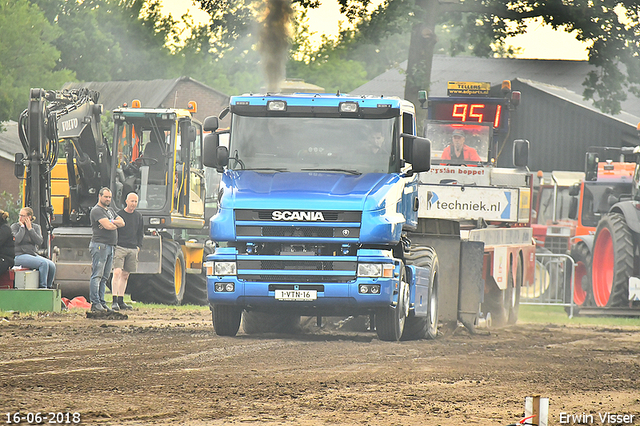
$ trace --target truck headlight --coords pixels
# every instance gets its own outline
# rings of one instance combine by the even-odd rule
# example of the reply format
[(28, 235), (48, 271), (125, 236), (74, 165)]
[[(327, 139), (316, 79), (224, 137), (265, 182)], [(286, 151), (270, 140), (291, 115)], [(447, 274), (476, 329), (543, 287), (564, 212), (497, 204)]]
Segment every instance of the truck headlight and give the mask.
[(359, 263), (358, 266), (358, 271), (357, 275), (361, 277), (382, 277), (383, 264)]
[(357, 275), (361, 277), (375, 277), (392, 278), (395, 266), (392, 264), (383, 264), (363, 263), (359, 263), (358, 266)]
[(236, 275), (237, 271), (236, 262), (214, 262), (214, 275), (222, 276), (223, 275)]

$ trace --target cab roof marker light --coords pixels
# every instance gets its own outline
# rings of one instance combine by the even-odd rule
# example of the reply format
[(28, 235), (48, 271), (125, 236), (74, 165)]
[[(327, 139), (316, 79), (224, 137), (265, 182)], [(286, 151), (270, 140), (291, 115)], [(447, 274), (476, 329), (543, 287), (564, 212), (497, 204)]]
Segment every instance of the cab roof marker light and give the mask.
[(341, 102), (339, 105), (339, 112), (344, 113), (356, 113), (359, 111), (359, 107), (357, 103), (355, 102), (349, 101), (345, 101), (347, 102)]
[(287, 110), (287, 105), (286, 101), (280, 100), (271, 100), (267, 102), (267, 110), (270, 111), (274, 111), (283, 112)]
[(513, 91), (511, 94), (511, 105), (512, 107), (516, 107), (519, 105), (521, 98), (521, 92), (519, 91)]

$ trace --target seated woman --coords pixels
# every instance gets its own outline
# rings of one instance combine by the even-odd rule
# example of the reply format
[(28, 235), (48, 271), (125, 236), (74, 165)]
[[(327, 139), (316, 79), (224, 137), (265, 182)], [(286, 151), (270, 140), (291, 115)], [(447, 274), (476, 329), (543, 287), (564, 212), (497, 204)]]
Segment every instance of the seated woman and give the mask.
[(7, 222), (9, 215), (6, 211), (0, 210), (0, 275), (4, 274), (6, 271), (14, 266), (14, 238)]
[(56, 269), (55, 263), (49, 259), (42, 256), (38, 255), (37, 251), (43, 240), (40, 226), (33, 222), (33, 209), (26, 207), (20, 210), (18, 222), (11, 225), (11, 230), (15, 239), (15, 264), (30, 269), (37, 269), (39, 272), (39, 288), (54, 288), (53, 285)]

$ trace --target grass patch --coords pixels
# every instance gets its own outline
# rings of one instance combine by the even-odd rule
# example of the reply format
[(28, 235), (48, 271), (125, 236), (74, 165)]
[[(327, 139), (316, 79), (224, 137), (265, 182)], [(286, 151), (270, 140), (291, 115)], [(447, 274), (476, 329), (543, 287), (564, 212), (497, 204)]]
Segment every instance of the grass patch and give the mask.
[(615, 326), (631, 326), (640, 327), (640, 317), (610, 317), (576, 316), (570, 319), (562, 306), (548, 306), (526, 305), (520, 305), (519, 316), (518, 322), (525, 323), (542, 323), (565, 324), (592, 325)]

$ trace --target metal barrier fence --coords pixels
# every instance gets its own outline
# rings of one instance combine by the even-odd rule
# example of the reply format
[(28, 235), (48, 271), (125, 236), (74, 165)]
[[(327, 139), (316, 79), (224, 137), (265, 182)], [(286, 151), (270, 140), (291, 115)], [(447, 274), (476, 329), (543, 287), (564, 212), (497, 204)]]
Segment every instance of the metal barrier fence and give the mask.
[(568, 255), (564, 254), (546, 253), (536, 253), (536, 262), (534, 282), (532, 286), (521, 288), (520, 301), (521, 304), (530, 305), (564, 306), (570, 318), (573, 317), (575, 305), (573, 297), (575, 282), (574, 276), (575, 266), (573, 259)]

